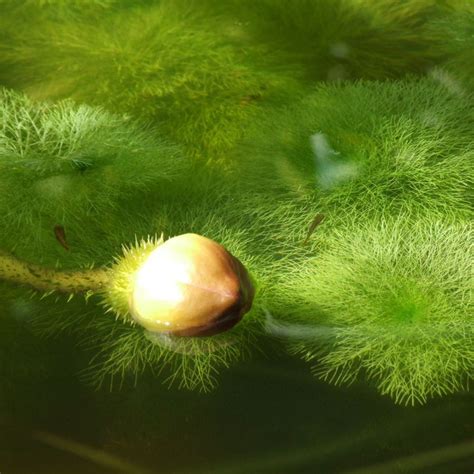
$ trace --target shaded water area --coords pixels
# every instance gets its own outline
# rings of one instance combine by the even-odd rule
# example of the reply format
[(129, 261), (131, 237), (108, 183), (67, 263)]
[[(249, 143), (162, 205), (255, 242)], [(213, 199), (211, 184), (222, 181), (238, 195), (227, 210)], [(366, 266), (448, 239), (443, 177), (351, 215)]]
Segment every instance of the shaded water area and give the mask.
[(199, 394), (165, 388), (156, 378), (146, 377), (135, 387), (125, 387), (121, 392), (89, 391), (67, 372), (72, 360), (63, 360), (57, 377), (22, 389), (15, 397), (2, 405), (0, 455), (2, 473), (105, 473), (120, 472), (141, 474), (154, 473), (184, 474), (303, 473), (315, 472), (328, 473), (467, 473), (472, 469), (473, 449), (472, 394), (448, 397), (421, 407), (399, 407), (363, 385), (340, 389), (315, 380), (302, 363), (281, 357), (270, 362), (266, 357), (242, 364), (224, 373), (219, 388), (210, 394)]

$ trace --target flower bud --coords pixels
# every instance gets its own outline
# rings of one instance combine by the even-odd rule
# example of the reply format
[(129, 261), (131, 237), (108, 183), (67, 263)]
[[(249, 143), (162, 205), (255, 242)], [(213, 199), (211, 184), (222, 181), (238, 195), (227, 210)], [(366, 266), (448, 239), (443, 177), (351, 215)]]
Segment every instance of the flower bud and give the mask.
[(239, 322), (243, 315), (250, 309), (254, 295), (254, 291), (249, 275), (244, 266), (221, 245), (205, 237), (195, 234), (184, 234), (168, 240), (152, 251), (138, 270), (129, 295), (129, 306), (133, 319), (139, 324), (151, 332), (167, 333), (179, 336), (209, 336), (229, 329)]

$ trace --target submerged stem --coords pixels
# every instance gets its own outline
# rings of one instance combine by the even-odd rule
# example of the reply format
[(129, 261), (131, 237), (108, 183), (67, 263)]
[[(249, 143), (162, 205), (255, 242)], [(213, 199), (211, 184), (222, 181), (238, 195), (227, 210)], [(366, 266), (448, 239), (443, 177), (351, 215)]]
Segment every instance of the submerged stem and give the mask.
[(60, 271), (25, 262), (11, 255), (0, 253), (0, 279), (19, 284), (30, 286), (38, 290), (47, 291), (56, 291), (66, 293), (79, 293), (91, 291), (95, 292), (103, 289), (110, 280), (110, 275), (107, 269), (102, 268), (86, 270), (64, 271)]

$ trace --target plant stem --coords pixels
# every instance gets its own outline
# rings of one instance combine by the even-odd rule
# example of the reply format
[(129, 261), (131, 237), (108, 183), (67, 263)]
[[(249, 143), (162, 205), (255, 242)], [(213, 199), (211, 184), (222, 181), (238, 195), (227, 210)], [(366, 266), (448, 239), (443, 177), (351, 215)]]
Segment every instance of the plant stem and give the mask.
[(107, 269), (101, 268), (88, 270), (66, 271), (59, 271), (42, 267), (42, 266), (25, 262), (11, 255), (0, 253), (0, 280), (4, 280), (23, 285), (27, 285), (42, 291), (56, 291), (66, 293), (79, 293), (91, 291), (95, 292), (100, 290), (106, 286), (110, 279), (110, 275)]

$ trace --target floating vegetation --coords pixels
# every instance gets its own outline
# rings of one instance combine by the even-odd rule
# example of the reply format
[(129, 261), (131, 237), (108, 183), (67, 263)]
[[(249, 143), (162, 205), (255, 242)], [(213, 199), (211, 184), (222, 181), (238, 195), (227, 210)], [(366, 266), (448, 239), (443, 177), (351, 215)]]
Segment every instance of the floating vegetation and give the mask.
[(431, 77), (420, 80), (408, 80), (392, 82), (361, 82), (339, 85), (320, 85), (303, 100), (297, 102), (290, 108), (281, 109), (249, 133), (245, 145), (237, 151), (240, 160), (254, 171), (247, 177), (257, 189), (263, 181), (266, 194), (272, 191), (277, 195), (289, 194), (298, 199), (316, 195), (320, 212), (331, 213), (332, 223), (336, 217), (342, 226), (348, 215), (371, 215), (375, 219), (382, 213), (401, 213), (418, 216), (470, 218), (472, 210), (471, 190), (474, 185), (474, 171), (472, 149), (474, 141), (474, 115), (471, 94), (458, 95), (437, 79)]
[[(71, 332), (92, 362), (82, 374), (96, 385), (117, 385), (146, 373), (183, 388), (207, 390), (217, 385), (218, 373), (276, 338), (286, 340), (282, 345), (309, 362), (317, 375), (338, 385), (364, 379), (398, 403), (412, 404), (466, 389), (474, 364), (470, 270), (474, 176), (474, 112), (470, 59), (472, 48), (472, 4), (466, 1), (396, 0), (321, 0), (203, 1), (164, 0), (132, 2), (115, 1), (0, 0), (0, 125), (0, 275), (2, 279), (2, 313), (46, 337)], [(139, 265), (160, 241), (145, 236), (162, 236), (166, 241), (183, 234), (198, 234), (221, 244), (247, 268), (257, 289), (251, 311), (239, 322), (241, 305), (228, 322), (238, 323), (223, 334), (193, 333), (185, 337), (161, 329), (172, 320), (159, 318), (146, 305), (158, 294), (168, 294), (168, 273), (161, 279), (161, 293), (152, 286), (142, 307), (130, 312), (130, 286)], [(233, 302), (245, 302), (250, 280), (233, 293)], [(14, 286), (27, 282), (42, 292), (25, 303), (29, 291)], [(214, 314), (201, 313), (201, 329), (208, 323), (214, 328)], [(103, 300), (105, 283), (112, 273), (117, 280)], [(77, 291), (86, 298), (72, 298)]]
[[(26, 36), (22, 28), (12, 31), (0, 52), (0, 59), (9, 71), (4, 83), (13, 87), (20, 87), (36, 98), (47, 99), (70, 98), (93, 105), (103, 106), (110, 111), (134, 117), (158, 128), (160, 133), (184, 145), (191, 156), (224, 161), (228, 152), (241, 136), (242, 129), (254, 120), (260, 103), (282, 102), (289, 92), (298, 92), (300, 86), (292, 76), (265, 66), (268, 61), (262, 47), (236, 47), (216, 31), (220, 19), (214, 15), (207, 15), (185, 2), (162, 1), (106, 10), (92, 20), (88, 8), (82, 14), (72, 7), (68, 10), (42, 9), (32, 28), (30, 16), (24, 17), (15, 8), (12, 13), (20, 18), (24, 29), (31, 28)], [(14, 82), (10, 82), (11, 70), (15, 71)]]
[[(395, 220), (381, 219), (377, 222), (359, 223), (330, 233), (326, 249), (306, 262), (290, 269), (284, 276), (279, 287), (282, 295), (269, 303), (269, 310), (275, 319), (297, 324), (301, 331), (287, 330), (292, 351), (311, 363), (317, 376), (335, 384), (349, 384), (361, 378), (371, 381), (381, 394), (390, 396), (395, 402), (405, 404), (425, 403), (428, 398), (464, 390), (474, 370), (474, 335), (472, 289), (473, 230), (471, 225), (440, 222), (413, 222), (402, 216)], [(332, 332), (322, 331), (317, 328), (330, 328)]]
[(178, 147), (145, 132), (143, 126), (96, 108), (74, 104), (70, 99), (56, 103), (38, 103), (14, 91), (1, 89), (0, 96), (0, 211), (2, 215), (4, 232), (0, 235), (0, 243), (7, 251), (17, 247), (27, 259), (35, 259), (44, 252), (56, 258), (65, 253), (55, 239), (57, 225), (74, 238), (73, 244), (76, 252), (69, 252), (73, 260), (79, 247), (86, 250), (80, 239), (88, 236), (87, 227), (94, 235), (94, 246), (98, 245), (97, 222), (103, 223), (119, 206), (119, 202), (141, 195), (150, 188), (163, 187), (173, 177), (178, 175), (185, 163)]

